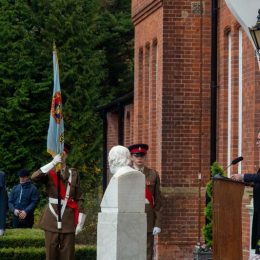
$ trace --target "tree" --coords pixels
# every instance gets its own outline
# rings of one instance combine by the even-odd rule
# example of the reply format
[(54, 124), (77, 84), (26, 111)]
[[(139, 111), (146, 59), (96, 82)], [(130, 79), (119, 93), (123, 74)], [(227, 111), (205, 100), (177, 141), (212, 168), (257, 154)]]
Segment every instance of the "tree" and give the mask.
[(106, 103), (132, 88), (133, 80), (133, 48), (132, 44), (133, 30), (130, 15), (130, 1), (78, 0), (55, 0), (51, 1), (39, 0), (10, 0), (0, 2), (0, 137), (0, 168), (7, 173), (9, 185), (14, 183), (16, 178), (14, 173), (19, 169), (24, 167), (31, 171), (38, 168), (50, 158), (46, 151), (46, 139), (49, 121), (49, 114), (53, 84), (52, 53), (52, 46), (55, 39), (60, 61), (60, 79), (62, 92), (65, 121), (65, 140), (71, 144), (73, 148), (70, 158), (70, 163), (82, 172), (88, 187), (94, 187), (99, 178), (101, 154), (102, 129), (99, 115), (95, 112), (97, 107)]
[[(102, 13), (97, 22), (99, 30), (99, 35), (102, 35), (99, 46), (104, 50), (106, 58), (106, 63), (105, 65), (108, 71), (107, 75), (104, 81), (104, 92), (108, 95), (112, 95), (112, 97), (118, 97), (127, 92), (133, 89), (133, 58), (134, 32), (131, 17), (130, 0), (109, 0), (103, 2), (103, 5), (101, 9)], [(112, 87), (113, 91), (110, 91)]]

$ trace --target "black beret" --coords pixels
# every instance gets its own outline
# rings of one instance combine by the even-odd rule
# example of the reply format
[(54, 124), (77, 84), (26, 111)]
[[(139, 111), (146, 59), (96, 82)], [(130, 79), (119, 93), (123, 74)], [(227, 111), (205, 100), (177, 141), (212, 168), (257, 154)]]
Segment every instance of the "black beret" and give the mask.
[(20, 178), (21, 177), (29, 176), (29, 172), (25, 169), (22, 169), (18, 171), (17, 174)]

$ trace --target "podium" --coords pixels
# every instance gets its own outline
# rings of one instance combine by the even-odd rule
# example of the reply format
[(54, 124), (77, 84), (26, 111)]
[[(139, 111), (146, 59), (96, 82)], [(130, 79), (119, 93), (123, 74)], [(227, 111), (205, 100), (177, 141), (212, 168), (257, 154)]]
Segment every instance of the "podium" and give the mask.
[(241, 217), (242, 199), (243, 195), (245, 186), (251, 186), (251, 185), (241, 182), (234, 181), (228, 178), (219, 176), (213, 178), (213, 260), (243, 260), (242, 249), (242, 215)]

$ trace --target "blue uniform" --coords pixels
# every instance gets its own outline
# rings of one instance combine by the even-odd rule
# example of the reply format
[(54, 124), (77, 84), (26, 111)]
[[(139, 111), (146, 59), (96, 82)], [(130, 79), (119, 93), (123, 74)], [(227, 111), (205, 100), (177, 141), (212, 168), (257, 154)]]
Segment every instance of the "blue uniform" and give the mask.
[(5, 174), (4, 172), (0, 172), (0, 229), (3, 230), (5, 229), (6, 216), (6, 212), (8, 207), (7, 205), (8, 199), (6, 191), (6, 179)]
[[(16, 228), (32, 228), (34, 221), (34, 211), (36, 206), (39, 199), (39, 194), (37, 188), (33, 185), (31, 181), (27, 181), (27, 182), (14, 186), (10, 194), (9, 199), (8, 206), (9, 204), (9, 209), (13, 214), (13, 227)], [(18, 217), (14, 215), (14, 211), (15, 209), (22, 210), (24, 210), (27, 214), (26, 218), (22, 220), (18, 218)]]

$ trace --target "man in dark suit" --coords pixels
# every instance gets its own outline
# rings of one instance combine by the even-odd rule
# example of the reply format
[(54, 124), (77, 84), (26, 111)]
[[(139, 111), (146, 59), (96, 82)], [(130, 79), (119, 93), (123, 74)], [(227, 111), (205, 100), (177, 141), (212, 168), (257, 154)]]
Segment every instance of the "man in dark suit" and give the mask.
[[(255, 253), (260, 256), (260, 167), (257, 172), (258, 173), (235, 174), (230, 177), (234, 180), (241, 181), (243, 181), (247, 183), (254, 183), (253, 194), (253, 200), (254, 210), (252, 227), (251, 248), (255, 249)], [(259, 149), (260, 147), (260, 133), (259, 131), (257, 138), (256, 144)]]

